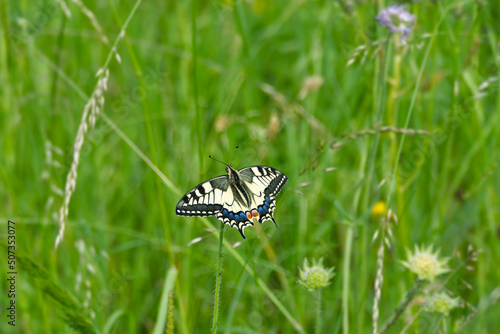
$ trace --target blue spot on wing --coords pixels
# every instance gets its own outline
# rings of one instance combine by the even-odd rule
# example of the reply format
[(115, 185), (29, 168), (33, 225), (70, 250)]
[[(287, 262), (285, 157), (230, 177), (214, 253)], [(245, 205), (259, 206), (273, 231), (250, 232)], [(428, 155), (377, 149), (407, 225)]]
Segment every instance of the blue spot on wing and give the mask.
[(247, 219), (247, 217), (245, 213), (240, 211), (241, 212), (234, 212), (226, 210), (228, 209), (223, 209), (221, 213), (222, 213), (222, 216), (229, 219), (229, 220), (233, 220), (237, 222), (238, 223), (242, 221), (246, 221)]

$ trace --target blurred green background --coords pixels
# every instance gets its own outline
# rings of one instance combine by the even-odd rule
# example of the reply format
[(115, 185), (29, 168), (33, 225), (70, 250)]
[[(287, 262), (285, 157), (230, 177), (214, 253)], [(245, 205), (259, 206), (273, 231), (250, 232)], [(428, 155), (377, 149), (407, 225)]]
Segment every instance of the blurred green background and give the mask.
[[(277, 199), (275, 218), (279, 228), (266, 221), (259, 231), (248, 227), (243, 241), (237, 230), (226, 227), (219, 325), (220, 333), (292, 333), (301, 326), (306, 334), (314, 331), (314, 295), (297, 283), (303, 260), (323, 257), (326, 267), (335, 267), (336, 276), (323, 292), (323, 333), (371, 333), (377, 257), (381, 236), (371, 242), (382, 221), (371, 212), (374, 204), (381, 200), (397, 217), (398, 222), (391, 221), (385, 249), (379, 327), (391, 316), (415, 278), (401, 264), (407, 247), (433, 244), (456, 270), (446, 281), (446, 274), (426, 290), (443, 283), (450, 294), (461, 297), (461, 306), (445, 317), (422, 311), (415, 321), (409, 319), (424, 308), (418, 297), (390, 332), (400, 332), (407, 324), (411, 333), (457, 332), (478, 333), (499, 327), (500, 295), (499, 192), (500, 88), (498, 81), (500, 58), (500, 11), (498, 1), (429, 1), (405, 2), (405, 8), (417, 18), (405, 46), (374, 18), (390, 1), (242, 1), (110, 1), (1, 0), (0, 77), (0, 153), (1, 240), (7, 241), (7, 219), (15, 221), (18, 263), (16, 328), (7, 325), (6, 251), (1, 254), (1, 333), (74, 333), (64, 309), (73, 307), (58, 300), (58, 292), (46, 293), (51, 282), (73, 300), (97, 333), (148, 333), (163, 321), (168, 309), (161, 300), (169, 267), (178, 269), (173, 291), (173, 320), (176, 333), (207, 333), (211, 329), (219, 220), (175, 216), (175, 204), (186, 191), (208, 178), (224, 174), (224, 166), (207, 158), (209, 154), (228, 163), (236, 145), (240, 146), (233, 164), (236, 169), (261, 163), (282, 170), (290, 180)], [(85, 105), (97, 85), (96, 72), (105, 66), (110, 73), (103, 107), (94, 128), (88, 128), (82, 148), (64, 236), (58, 248), (54, 248), (67, 175), (73, 159), (74, 146)], [(381, 133), (381, 126), (429, 131), (427, 135), (390, 131)], [(462, 265), (469, 246), (483, 251), (474, 262)], [(45, 276), (21, 264), (23, 257), (30, 258), (46, 272)], [(113, 45), (123, 27), (126, 31), (113, 54)], [(148, 165), (141, 151), (166, 178)], [(330, 144), (340, 142), (346, 144), (333, 150)], [(373, 133), (361, 135), (365, 129), (374, 129)]]

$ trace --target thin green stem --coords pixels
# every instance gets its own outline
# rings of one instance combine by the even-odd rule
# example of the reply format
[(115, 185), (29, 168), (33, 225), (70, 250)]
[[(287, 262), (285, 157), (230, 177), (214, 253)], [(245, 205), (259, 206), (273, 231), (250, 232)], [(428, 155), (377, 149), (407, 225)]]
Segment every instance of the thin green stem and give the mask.
[[(151, 120), (151, 110), (147, 98), (140, 98), (143, 109), (144, 123), (145, 131), (151, 155), (151, 160), (154, 165), (158, 165), (159, 158), (158, 158), (156, 142), (158, 141), (154, 131), (153, 124)], [(166, 247), (170, 262), (172, 265), (174, 262), (174, 255), (170, 243), (168, 242), (171, 238), (170, 226), (167, 219), (167, 210), (165, 206), (165, 202), (160, 180), (156, 177), (155, 182), (158, 204), (161, 216), (161, 220), (166, 242)], [(129, 39), (126, 35), (124, 38), (124, 43), (127, 48), (130, 58), (138, 80), (138, 88), (145, 88), (147, 85), (144, 78), (143, 71), (136, 55), (136, 51)], [(113, 1), (109, 0), (110, 7), (111, 7), (117, 23), (121, 26), (121, 18)]]
[(202, 121), (202, 117), (199, 102), (198, 79), (198, 70), (197, 65), (198, 60), (197, 43), (197, 0), (192, 0), (191, 17), (192, 41), (192, 54), (193, 58), (192, 69), (193, 97), (196, 117), (195, 118), (195, 124), (197, 136), (197, 140), (199, 163), (199, 172), (203, 171), (203, 167), (202, 150), (203, 145), (202, 136), (203, 132), (201, 128)]
[[(57, 89), (58, 85), (57, 85), (59, 77), (56, 72), (52, 72), (52, 77), (51, 90), (50, 97), (51, 109), (56, 109)], [(57, 45), (58, 50), (62, 50), (63, 48), (64, 35), (67, 18), (66, 15), (62, 15), (61, 23), (58, 34)], [(55, 63), (61, 63), (61, 57), (62, 53), (57, 51), (56, 56)]]
[[(424, 69), (428, 59), (431, 49), (439, 28), (445, 16), (441, 16), (440, 20), (436, 25), (433, 33), (429, 42), (422, 61), (417, 78), (411, 100), (408, 112), (405, 123), (404, 128), (408, 128), (410, 121), (413, 112), (418, 91), (422, 78)], [(395, 181), (395, 175), (397, 175), (399, 165), (399, 161), (406, 136), (407, 135), (403, 134), (400, 142), (395, 161), (395, 165), (393, 169), (393, 172), (390, 177), (389, 190), (387, 196), (387, 200), (386, 202), (389, 206), (391, 196)]]
[(321, 303), (322, 293), (322, 289), (317, 289), (316, 292), (316, 319), (315, 332), (316, 334), (320, 334), (321, 332), (322, 323), (321, 312)]
[(342, 300), (343, 330), (345, 334), (349, 333), (349, 295), (350, 289), (349, 289), (351, 261), (352, 244), (354, 233), (354, 229), (351, 225), (347, 229), (345, 240), (346, 244), (345, 245), (343, 265), (343, 283)]
[(213, 319), (212, 332), (213, 334), (217, 333), (218, 314), (219, 310), (219, 303), (220, 291), (222, 271), (222, 262), (223, 248), (224, 226), (224, 222), (221, 221), (220, 233), (219, 238), (219, 246), (217, 264), (216, 282), (215, 289), (214, 308)]
[(402, 303), (398, 306), (391, 317), (384, 326), (379, 333), (384, 334), (395, 324), (397, 320), (402, 314), (406, 309), (415, 296), (421, 289), (425, 280), (416, 279), (412, 287), (411, 287)]
[[(377, 265), (376, 278), (374, 283), (375, 291), (372, 313), (372, 326), (374, 334), (378, 333), (379, 305), (381, 295), (383, 280), (384, 241), (385, 239), (385, 225), (380, 227), (381, 237), (380, 241), (381, 243), (377, 253)], [(379, 86), (377, 94), (378, 101), (377, 110), (377, 115), (376, 120), (380, 122), (383, 118), (383, 115), (386, 91), (386, 85), (388, 74), (388, 70), (391, 52), (390, 45), (391, 39), (388, 37), (385, 47), (384, 55), (380, 68)], [(364, 207), (367, 207), (371, 191), (370, 188), (377, 150), (380, 134), (376, 134), (373, 143), (372, 147), (369, 153), (369, 161), (367, 165), (366, 180), (366, 190), (364, 194)]]
[[(438, 315), (434, 320), (431, 326), (430, 325), (431, 331), (430, 329), (429, 333), (437, 333), (439, 328), (440, 323), (443, 319), (444, 320), (442, 315)], [(455, 332), (458, 333), (458, 332), (459, 331)], [(442, 331), (445, 332), (447, 331)]]

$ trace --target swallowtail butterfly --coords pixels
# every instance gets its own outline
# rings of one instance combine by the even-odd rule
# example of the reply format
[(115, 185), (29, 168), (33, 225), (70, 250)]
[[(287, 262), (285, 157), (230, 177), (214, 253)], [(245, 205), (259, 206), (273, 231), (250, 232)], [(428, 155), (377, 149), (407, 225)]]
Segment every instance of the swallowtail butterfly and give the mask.
[(245, 238), (244, 229), (257, 221), (261, 223), (267, 220), (271, 220), (277, 226), (272, 215), (276, 206), (275, 197), (282, 189), (288, 179), (282, 172), (274, 168), (266, 166), (251, 166), (236, 170), (230, 164), (225, 166), (227, 175), (216, 177), (200, 184), (189, 191), (181, 198), (176, 207), (176, 214), (180, 216), (209, 216), (214, 215), (223, 222), (238, 229), (242, 237)]

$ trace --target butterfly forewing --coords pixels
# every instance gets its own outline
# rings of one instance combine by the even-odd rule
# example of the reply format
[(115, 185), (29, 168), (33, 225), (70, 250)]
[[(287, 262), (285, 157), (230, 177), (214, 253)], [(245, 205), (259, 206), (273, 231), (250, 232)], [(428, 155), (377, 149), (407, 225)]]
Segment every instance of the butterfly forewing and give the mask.
[(207, 181), (198, 185), (185, 194), (178, 203), (176, 207), (176, 214), (183, 216), (209, 216), (217, 214), (223, 207), (223, 200), (224, 194), (227, 190), (229, 184), (227, 176), (220, 176)]
[(268, 196), (276, 196), (281, 190), (287, 181), (287, 177), (280, 171), (274, 168), (266, 166), (251, 166), (239, 170), (240, 175), (242, 179), (253, 184), (258, 187)]

